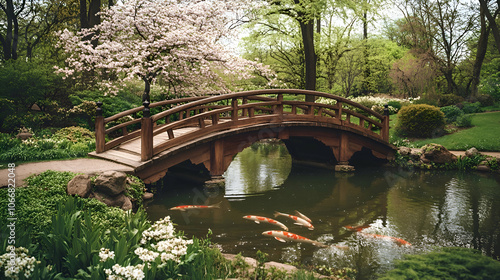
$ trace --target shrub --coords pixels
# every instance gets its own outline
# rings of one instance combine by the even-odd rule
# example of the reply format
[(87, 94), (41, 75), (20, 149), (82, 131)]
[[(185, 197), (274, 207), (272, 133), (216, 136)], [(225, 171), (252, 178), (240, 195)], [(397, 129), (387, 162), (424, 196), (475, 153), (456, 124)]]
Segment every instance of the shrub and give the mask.
[(89, 130), (85, 128), (73, 126), (69, 127), (67, 127), (63, 128), (56, 132), (54, 136), (57, 138), (62, 139), (66, 139), (74, 143), (79, 142), (89, 141), (94, 139), (94, 133)]
[(471, 103), (469, 102), (465, 102), (464, 101), (462, 110), (463, 110), (465, 114), (468, 114), (481, 112), (481, 103), (479, 102)]
[(458, 127), (472, 127), (472, 115), (462, 115), (457, 118), (456, 122), (455, 122)]
[(444, 113), (446, 123), (452, 123), (456, 121), (458, 117), (462, 116), (465, 114), (464, 113), (461, 109), (454, 105), (449, 105), (451, 106), (446, 106), (439, 109)]
[(485, 94), (481, 94), (476, 97), (477, 102), (480, 102), (482, 107), (493, 106), (495, 102), (495, 100), (492, 95)]
[(463, 102), (464, 100), (464, 98), (460, 96), (453, 94), (443, 94), (439, 99), (438, 103), (440, 107), (448, 106)]
[(469, 279), (500, 279), (500, 262), (496, 261), (489, 257), (482, 255), (480, 251), (464, 248), (444, 248), (422, 255), (409, 255), (403, 260), (398, 262), (395, 269), (389, 271), (384, 275), (378, 279)]
[(444, 124), (445, 124), (443, 111), (442, 113), (439, 108), (434, 106), (422, 104), (412, 105), (403, 107), (398, 114), (398, 120), (396, 132), (401, 136), (418, 137), (431, 137), (439, 135), (443, 132)]

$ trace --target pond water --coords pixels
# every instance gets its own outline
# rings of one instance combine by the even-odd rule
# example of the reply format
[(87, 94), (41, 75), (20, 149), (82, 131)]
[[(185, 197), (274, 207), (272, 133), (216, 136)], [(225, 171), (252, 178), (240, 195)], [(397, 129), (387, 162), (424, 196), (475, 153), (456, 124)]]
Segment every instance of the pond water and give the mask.
[[(475, 248), (496, 259), (500, 258), (500, 177), (491, 174), (444, 171), (409, 171), (373, 167), (369, 168), (359, 168), (352, 174), (335, 173), (331, 170), (292, 165), (292, 160), (285, 147), (278, 144), (255, 144), (236, 156), (225, 175), (226, 189), (206, 189), (200, 184), (170, 180), (167, 185), (146, 207), (150, 219), (155, 220), (169, 215), (180, 230), (188, 236), (205, 237), (210, 229), (213, 233), (211, 239), (225, 253), (240, 253), (244, 256), (255, 257), (258, 250), (267, 253), (269, 260), (306, 265), (325, 265), (340, 268), (347, 267), (357, 269), (356, 279), (370, 279), (392, 267), (394, 260), (400, 258), (405, 254), (426, 252), (437, 246), (455, 246)], [(283, 243), (261, 234), (265, 231), (282, 229), (270, 224), (258, 224), (242, 218), (246, 215), (255, 215), (273, 218), (288, 226), (290, 232), (331, 245), (347, 246), (348, 250), (333, 246), (322, 248), (309, 244), (289, 242)], [(295, 215), (295, 209), (306, 215), (312, 220), (314, 231), (295, 224), (286, 217), (274, 217), (273, 212), (278, 211)], [(168, 209), (175, 206), (189, 204), (211, 204), (220, 203), (220, 209), (173, 211)], [(392, 238), (380, 238), (384, 235), (402, 239), (413, 245), (401, 246)], [(360, 233), (348, 230), (344, 226), (362, 226)]]

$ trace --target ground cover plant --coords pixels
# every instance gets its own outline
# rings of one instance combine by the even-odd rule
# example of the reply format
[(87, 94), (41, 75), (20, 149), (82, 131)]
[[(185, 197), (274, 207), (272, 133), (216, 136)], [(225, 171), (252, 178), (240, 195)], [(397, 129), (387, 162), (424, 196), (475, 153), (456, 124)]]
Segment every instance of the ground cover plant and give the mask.
[(0, 133), (0, 164), (10, 162), (22, 162), (42, 160), (69, 159), (69, 158), (84, 157), (90, 152), (95, 150), (95, 139), (93, 133), (87, 129), (79, 127), (68, 127), (57, 130), (54, 133), (49, 129), (40, 130), (33, 133), (33, 137), (25, 140), (17, 139), (14, 134)]

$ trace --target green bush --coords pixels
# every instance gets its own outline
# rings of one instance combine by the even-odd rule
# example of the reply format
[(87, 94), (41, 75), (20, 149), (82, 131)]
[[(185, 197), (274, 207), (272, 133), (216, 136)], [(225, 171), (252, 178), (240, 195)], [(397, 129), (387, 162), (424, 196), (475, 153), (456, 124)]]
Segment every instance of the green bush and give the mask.
[(445, 94), (441, 96), (440, 97), (438, 103), (440, 107), (448, 106), (452, 105), (456, 105), (458, 103), (464, 102), (464, 98), (460, 96), (453, 94)]
[(81, 142), (93, 140), (95, 138), (94, 133), (89, 130), (85, 128), (74, 126), (70, 126), (72, 127), (68, 127), (62, 128), (55, 133), (55, 138), (61, 139), (65, 139), (75, 143), (77, 142)]
[(477, 102), (480, 102), (482, 107), (493, 106), (495, 102), (495, 100), (493, 97), (493, 96), (486, 94), (481, 94), (476, 97)]
[(444, 113), (446, 123), (452, 123), (456, 121), (458, 117), (462, 116), (465, 114), (464, 113), (461, 109), (454, 105), (449, 105), (451, 106), (446, 106), (439, 109)]
[(438, 107), (422, 104), (418, 104), (416, 105), (411, 105), (403, 107), (398, 114), (398, 122), (396, 126), (396, 133), (401, 136), (418, 137), (420, 138), (435, 137), (443, 133), (444, 123), (445, 125), (444, 115)]
[(12, 148), (21, 144), (22, 143), (21, 140), (14, 137), (9, 134), (5, 133), (0, 133), (0, 152), (3, 152), (8, 150)]
[(461, 127), (465, 128), (472, 127), (472, 115), (462, 115), (458, 117), (455, 123), (457, 127)]
[(468, 102), (463, 102), (463, 106), (462, 109), (466, 115), (467, 114), (476, 113), (481, 112), (481, 103), (479, 102), (472, 103)]
[(493, 279), (500, 279), (500, 262), (496, 261), (489, 257), (482, 255), (480, 251), (464, 248), (444, 248), (422, 255), (409, 255), (403, 260), (397, 262), (395, 269), (389, 271), (384, 275), (377, 279), (383, 279), (387, 280), (392, 279)]

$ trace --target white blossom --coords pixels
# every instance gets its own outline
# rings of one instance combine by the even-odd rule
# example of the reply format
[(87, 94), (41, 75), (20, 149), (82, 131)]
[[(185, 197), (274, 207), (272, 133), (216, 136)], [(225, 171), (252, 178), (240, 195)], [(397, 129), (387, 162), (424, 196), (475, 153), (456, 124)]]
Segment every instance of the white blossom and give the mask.
[(99, 253), (100, 261), (103, 262), (107, 261), (109, 259), (114, 259), (115, 253), (106, 248), (101, 248)]
[(105, 274), (106, 272), (107, 278), (109, 280), (140, 280), (144, 279), (145, 276), (143, 270), (145, 265), (141, 264), (134, 266), (128, 266), (124, 267), (118, 264), (116, 264), (112, 266), (112, 269), (104, 269)]
[(32, 272), (34, 271), (35, 265), (39, 263), (34, 257), (29, 257), (28, 254), (29, 251), (23, 247), (19, 247), (17, 248), (11, 245), (6, 248), (7, 252), (0, 256), (0, 268), (3, 268), (5, 272), (4, 274), (6, 278), (15, 279), (19, 279), (20, 272), (26, 278), (30, 278)]

